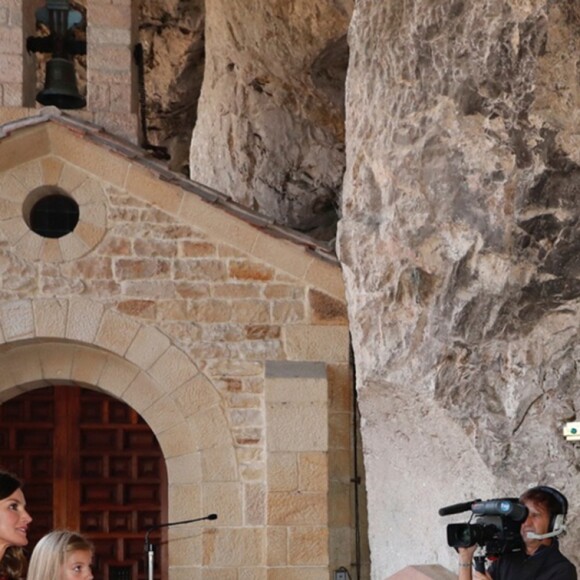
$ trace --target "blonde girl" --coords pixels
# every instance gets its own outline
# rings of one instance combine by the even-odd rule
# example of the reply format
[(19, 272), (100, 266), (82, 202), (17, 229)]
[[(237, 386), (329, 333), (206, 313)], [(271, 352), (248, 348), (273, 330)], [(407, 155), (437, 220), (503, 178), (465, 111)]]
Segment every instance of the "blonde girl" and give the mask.
[(93, 580), (92, 567), (92, 561), (94, 550), (92, 543), (78, 533), (66, 530), (55, 530), (44, 536), (35, 547), (31, 555), (27, 580)]

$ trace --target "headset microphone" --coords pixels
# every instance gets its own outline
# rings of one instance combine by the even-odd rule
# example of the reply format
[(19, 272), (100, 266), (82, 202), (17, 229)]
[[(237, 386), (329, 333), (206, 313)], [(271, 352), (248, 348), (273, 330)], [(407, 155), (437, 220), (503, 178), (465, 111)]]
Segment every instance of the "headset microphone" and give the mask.
[(526, 535), (528, 539), (532, 539), (541, 540), (555, 537), (565, 532), (566, 530), (566, 525), (562, 525), (557, 530), (544, 534), (537, 534), (533, 532), (527, 532)]

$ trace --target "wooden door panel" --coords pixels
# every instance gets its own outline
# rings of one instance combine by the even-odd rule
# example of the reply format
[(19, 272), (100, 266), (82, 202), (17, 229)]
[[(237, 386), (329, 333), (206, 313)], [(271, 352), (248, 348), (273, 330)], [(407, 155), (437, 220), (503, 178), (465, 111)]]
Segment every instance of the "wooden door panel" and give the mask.
[(17, 474), (25, 481), (25, 494), (30, 512), (33, 516), (33, 525), (29, 528), (30, 548), (46, 533), (54, 527), (54, 508), (53, 504), (54, 490), (54, 421), (54, 394), (52, 388), (32, 391), (28, 394), (17, 397), (0, 404), (0, 419), (2, 444), (0, 448), (0, 465)]
[[(146, 529), (165, 520), (166, 475), (163, 457), (155, 436), (140, 416), (123, 402), (96, 391), (67, 386), (44, 388), (30, 392), (0, 404), (0, 465), (20, 475), (25, 481), (25, 495), (34, 520), (30, 535), (30, 548), (50, 529), (59, 528), (78, 529), (89, 537), (96, 546), (95, 576), (107, 580), (109, 570), (131, 570), (131, 580), (146, 580), (147, 572), (144, 554), (144, 538)], [(161, 571), (166, 568), (166, 554), (162, 551), (156, 557), (155, 579), (161, 578)], [(161, 534), (154, 532), (151, 537), (158, 538)]]

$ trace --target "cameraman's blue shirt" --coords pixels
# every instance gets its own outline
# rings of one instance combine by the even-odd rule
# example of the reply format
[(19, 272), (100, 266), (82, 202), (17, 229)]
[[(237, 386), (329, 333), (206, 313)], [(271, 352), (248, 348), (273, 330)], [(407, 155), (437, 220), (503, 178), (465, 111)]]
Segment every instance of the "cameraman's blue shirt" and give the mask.
[(550, 546), (541, 546), (532, 556), (528, 556), (524, 551), (509, 553), (501, 556), (497, 561), (493, 562), (488, 571), (494, 580), (577, 580), (577, 574), (574, 565), (559, 551), (558, 542), (554, 540)]

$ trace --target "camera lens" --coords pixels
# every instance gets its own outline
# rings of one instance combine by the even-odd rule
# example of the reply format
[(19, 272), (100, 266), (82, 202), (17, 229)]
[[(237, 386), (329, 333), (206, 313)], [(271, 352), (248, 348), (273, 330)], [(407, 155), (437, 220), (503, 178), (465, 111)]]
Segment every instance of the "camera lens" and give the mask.
[(452, 547), (468, 547), (473, 545), (477, 542), (474, 536), (474, 526), (467, 524), (450, 524), (447, 528), (447, 537), (448, 545)]
[(470, 527), (466, 527), (462, 530), (461, 530), (457, 539), (463, 546), (470, 546), (476, 543), (474, 536), (473, 531)]
[(482, 545), (487, 541), (493, 539), (499, 531), (497, 527), (493, 525), (469, 524), (450, 524), (447, 528), (447, 535), (448, 545), (455, 548), (462, 547), (468, 547), (477, 544)]

